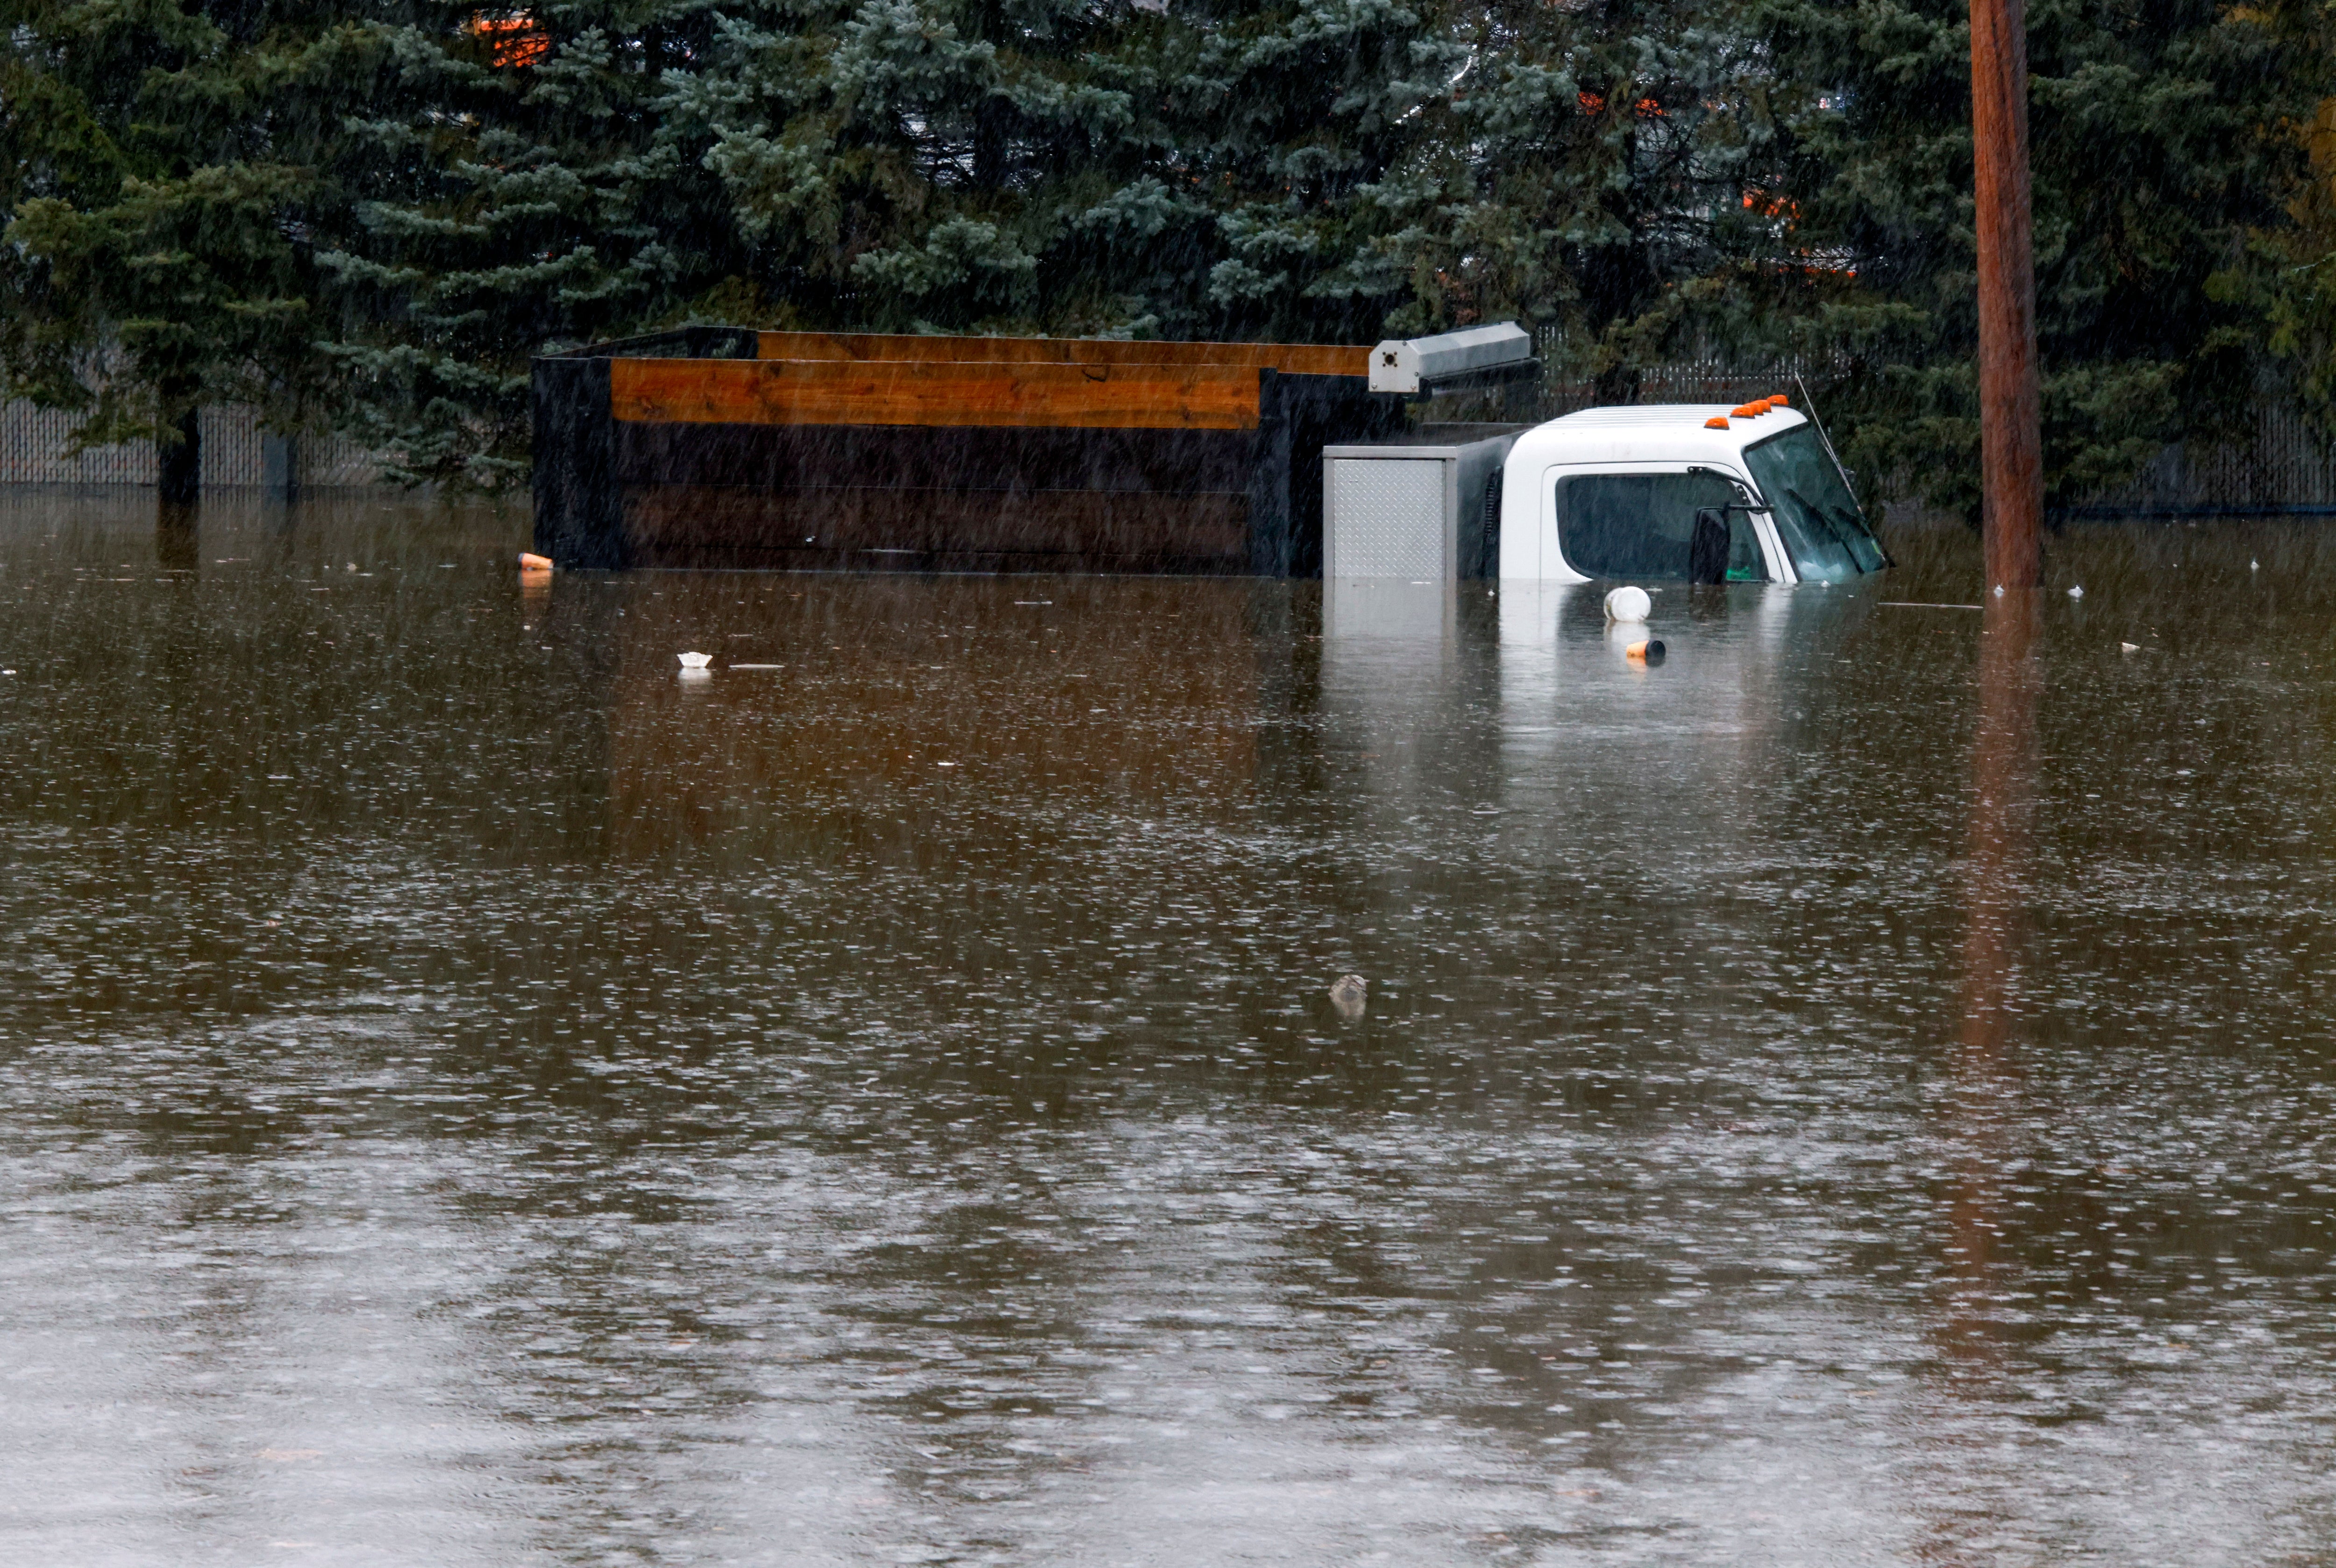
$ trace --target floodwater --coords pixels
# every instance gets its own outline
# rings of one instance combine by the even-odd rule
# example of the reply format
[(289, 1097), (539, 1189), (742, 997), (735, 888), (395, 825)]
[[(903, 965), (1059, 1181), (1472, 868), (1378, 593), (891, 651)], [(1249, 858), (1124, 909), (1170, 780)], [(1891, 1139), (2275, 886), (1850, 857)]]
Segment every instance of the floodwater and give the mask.
[[(197, 529), (161, 528), (137, 497), (20, 496), (0, 507), (0, 1559), (53, 1564), (1855, 1564), (2336, 1563), (2336, 528), (2268, 524), (2077, 530), (2052, 540), (2051, 591), (1981, 604), (1973, 543), (1960, 533), (1899, 535), (1900, 571), (1852, 588), (1668, 590), (1655, 599), (1667, 663), (1631, 665), (1587, 594), (1178, 580), (658, 575), (519, 582), (524, 518), (378, 501), (210, 505)], [(1370, 982), (1360, 1019), (1326, 995), (1344, 972)]]

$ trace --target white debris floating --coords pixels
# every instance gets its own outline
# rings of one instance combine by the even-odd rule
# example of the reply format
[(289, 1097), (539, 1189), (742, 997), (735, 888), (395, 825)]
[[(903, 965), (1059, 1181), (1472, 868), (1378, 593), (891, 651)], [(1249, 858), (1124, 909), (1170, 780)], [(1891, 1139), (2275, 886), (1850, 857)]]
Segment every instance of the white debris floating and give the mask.
[(2068, 591), (2068, 596), (2073, 599), (2082, 599), (2085, 595), (2085, 591), (2081, 585), (2070, 586)]
[(1636, 586), (1623, 586), (1611, 591), (1604, 600), (1605, 614), (1610, 621), (1630, 624), (1645, 622), (1651, 609), (1651, 599), (1644, 590)]
[(698, 652), (683, 652), (677, 655), (681, 666), (687, 670), (705, 670), (710, 665), (712, 655)]

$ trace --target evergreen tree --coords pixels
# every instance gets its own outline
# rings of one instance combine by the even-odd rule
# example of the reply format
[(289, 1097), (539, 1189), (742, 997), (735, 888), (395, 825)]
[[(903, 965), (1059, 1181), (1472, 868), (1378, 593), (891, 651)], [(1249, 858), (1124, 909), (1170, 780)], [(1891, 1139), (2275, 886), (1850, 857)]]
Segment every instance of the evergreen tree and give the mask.
[(1416, 303), (1398, 319), (1416, 331), (1510, 316), (1553, 330), (1564, 347), (1559, 368), (1594, 374), (1601, 402), (1632, 402), (1643, 368), (1753, 338), (1780, 249), (1768, 201), (1746, 199), (1773, 184), (1776, 141), (1767, 118), (1768, 67), (1732, 0), (1616, 0), (1552, 6), (1536, 0), (1496, 0), (1455, 7), (1447, 25), (1467, 60), (1429, 134), (1416, 147), (1401, 179), (1386, 182), (1385, 204), (1406, 218), (1387, 248), (1410, 259)]
[(1321, 0), (1273, 6), (1146, 5), (1107, 0), (868, 0), (860, 5), (783, 5), (726, 29), (709, 66), (676, 91), (675, 111), (703, 129), (753, 253), (751, 271), (718, 301), (757, 300), (771, 322), (886, 329), (1167, 335), (1374, 336), (1405, 284), (1370, 254), (1371, 187), (1416, 136), (1405, 120), (1442, 86), (1421, 14), (1387, 0)]
[[(2249, 302), (2261, 304), (2273, 323), (2273, 347), (2295, 382), (2308, 412), (2325, 432), (2336, 434), (2336, 98), (2323, 98), (2307, 121), (2293, 129), (2305, 151), (2307, 173), (2285, 212), (2290, 224), (2256, 236), (2258, 255), (2273, 268), (2263, 286), (2250, 292)], [(2305, 5), (2266, 7), (2265, 16), (2291, 48), (2313, 52), (2324, 60), (2336, 53), (2330, 13)]]
[[(2263, 357), (2260, 238), (2286, 227), (2304, 155), (2292, 126), (2326, 90), (2326, 51), (2292, 48), (2279, 7), (2234, 8), (2207, 0), (2037, 0), (2029, 5), (2030, 124), (2048, 498), (2065, 502), (2126, 479), (2166, 440), (2229, 431), (2256, 391)], [(1976, 515), (1978, 448), (1968, 14), (1962, 0), (1759, 0), (1762, 45), (1774, 63), (1778, 125), (1786, 141), (1784, 243), (1826, 281), (1799, 300), (1791, 341), (1818, 354), (1846, 356), (1826, 401), (1865, 483)]]
[(529, 358), (537, 353), (627, 334), (676, 314), (683, 301), (741, 268), (741, 242), (717, 180), (704, 166), (705, 144), (684, 112), (690, 77), (736, 26), (712, 0), (578, 0), (517, 12), (423, 0), (394, 12), (378, 5), (366, 34), (389, 64), (375, 98), (352, 102), (346, 115), (347, 219), (316, 256), (335, 291), (338, 318), (319, 350), (341, 372), (346, 430), (398, 458), (392, 476), (491, 489), (524, 482), (527, 471)]
[[(328, 6), (165, 0), (0, 0), (0, 198), (13, 216), (0, 258), (0, 381), (9, 392), (82, 411), (77, 438), (91, 444), (149, 436), (161, 441), (164, 496), (190, 498), (199, 475), (198, 410), (228, 400), (258, 404), (270, 421), (287, 428), (307, 417), (319, 395), (310, 213), (324, 179), (322, 146), (337, 117), (327, 101), (347, 86), (346, 60), (323, 41), (354, 42)], [(307, 76), (286, 68), (282, 50), (295, 34), (313, 54)]]
[(1467, 60), (1468, 42), (1428, 0), (1313, 0), (1294, 5), (1192, 7), (1176, 11), (1187, 30), (1170, 38), (1174, 65), (1166, 74), (1178, 152), (1170, 178), (1206, 199), (1215, 214), (1201, 320), (1214, 334), (1368, 343), (1377, 340), (1419, 294), (1404, 219), (1441, 189), (1437, 159), (1420, 155), (1448, 128), (1452, 84)]
[[(579, 0), (509, 11), (456, 0), (0, 0), (0, 190), (13, 217), (0, 266), (0, 372), (8, 388), (82, 408), (87, 440), (181, 435), (205, 402), (255, 401), (280, 428), (326, 417), (403, 459), (404, 477), (499, 487), (525, 475), (530, 354), (693, 318), (815, 327), (1358, 341), (1514, 315), (1547, 330), (1609, 400), (1629, 400), (1645, 366), (1713, 350), (1755, 361), (1789, 351), (1843, 366), (1825, 397), (1867, 476), (1965, 507), (1975, 494), (1967, 19), (1960, 0)], [(2056, 498), (2115, 481), (2168, 438), (2225, 427), (2256, 386), (2268, 310), (2303, 374), (2336, 407), (2336, 221), (2298, 131), (2326, 92), (2330, 52), (2304, 0), (2232, 9), (2207, 0), (2036, 0), (2029, 10), (2041, 326), (2050, 479)]]
[(697, 130), (751, 254), (714, 305), (746, 308), (766, 324), (901, 330), (1110, 331), (1142, 313), (1117, 285), (1127, 258), (1114, 252), (1119, 227), (1099, 214), (1074, 239), (1073, 227), (1117, 186), (1137, 181), (1147, 165), (1135, 106), (1145, 87), (1114, 53), (1123, 17), (1055, 0), (1014, 6), (880, 0), (858, 6), (813, 3), (774, 5), (725, 27), (704, 71), (675, 84), (674, 118)]

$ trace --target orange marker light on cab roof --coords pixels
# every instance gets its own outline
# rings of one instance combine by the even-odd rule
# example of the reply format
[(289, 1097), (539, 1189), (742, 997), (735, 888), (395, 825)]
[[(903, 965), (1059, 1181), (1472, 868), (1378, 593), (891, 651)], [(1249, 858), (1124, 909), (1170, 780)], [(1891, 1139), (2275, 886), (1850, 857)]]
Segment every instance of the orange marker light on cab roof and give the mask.
[(1704, 428), (1713, 430), (1720, 430), (1724, 431), (1729, 428), (1728, 419), (1724, 416), (1715, 416), (1706, 421)]
[(1759, 401), (1744, 404), (1732, 411), (1730, 417), (1751, 418), (1758, 417), (1771, 411), (1771, 403), (1767, 401)]
[(1781, 394), (1773, 394), (1766, 400), (1772, 407), (1782, 408), (1787, 408), (1791, 406), (1787, 398)]

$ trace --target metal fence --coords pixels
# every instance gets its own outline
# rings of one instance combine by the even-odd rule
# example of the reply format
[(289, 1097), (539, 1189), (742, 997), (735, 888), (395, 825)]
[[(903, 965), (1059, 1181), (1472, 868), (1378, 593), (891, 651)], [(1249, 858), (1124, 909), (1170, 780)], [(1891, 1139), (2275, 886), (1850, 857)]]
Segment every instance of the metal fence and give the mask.
[[(19, 401), (0, 404), (0, 484), (156, 484), (159, 469), (154, 443), (146, 440), (91, 449), (75, 455), (70, 450), (74, 414)], [(201, 484), (207, 489), (258, 487), (268, 482), (265, 437), (252, 408), (231, 405), (201, 411)], [(378, 460), (362, 448), (339, 438), (302, 437), (291, 443), (297, 483), (304, 489), (366, 486), (381, 483)]]
[(2267, 399), (2258, 406), (2251, 439), (2224, 443), (2175, 443), (2166, 448), (2130, 482), (2066, 510), (2072, 517), (2336, 515), (2336, 444), (2309, 425), (2300, 409), (2284, 401)]
[[(1775, 393), (1797, 396), (1792, 367), (1747, 372), (1740, 368), (1716, 363), (1688, 363), (1646, 368), (1639, 376), (1636, 401), (1646, 403), (1676, 402), (1738, 404)], [(1545, 383), (1543, 401), (1550, 417), (1596, 405), (1600, 400), (1596, 382), (1587, 379), (1564, 379)]]

